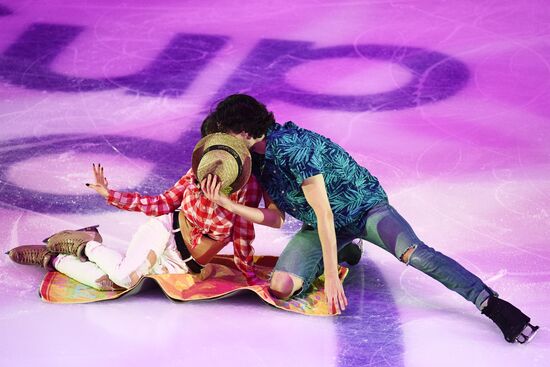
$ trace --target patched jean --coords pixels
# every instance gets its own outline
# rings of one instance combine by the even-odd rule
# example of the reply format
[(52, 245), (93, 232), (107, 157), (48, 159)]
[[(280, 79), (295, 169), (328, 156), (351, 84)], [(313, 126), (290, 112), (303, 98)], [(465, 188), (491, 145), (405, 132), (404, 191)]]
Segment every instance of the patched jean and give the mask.
[[(380, 247), (394, 255), (397, 259), (401, 259), (407, 250), (413, 249), (409, 259), (408, 264), (438, 281), (451, 290), (456, 292), (481, 309), (484, 301), (491, 295), (497, 295), (476, 276), (452, 259), (424, 244), (416, 235), (406, 220), (390, 205), (384, 202), (379, 204), (368, 210), (362, 218), (351, 224), (336, 231), (338, 253), (355, 238), (361, 238)], [(303, 280), (303, 291), (307, 290), (315, 279), (323, 273), (322, 250), (317, 230), (310, 226), (306, 225), (293, 237), (282, 253), (274, 269), (295, 275)]]

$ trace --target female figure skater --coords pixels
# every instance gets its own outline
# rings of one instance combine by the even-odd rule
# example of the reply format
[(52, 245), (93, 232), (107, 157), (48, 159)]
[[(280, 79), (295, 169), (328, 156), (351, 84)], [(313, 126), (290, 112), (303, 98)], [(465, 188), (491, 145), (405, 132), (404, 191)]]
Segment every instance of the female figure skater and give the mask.
[[(247, 147), (239, 140), (226, 134), (213, 134), (200, 139), (193, 152), (192, 167), (172, 188), (157, 196), (144, 196), (137, 193), (120, 192), (108, 189), (108, 182), (101, 165), (93, 165), (95, 183), (87, 185), (105, 198), (109, 204), (125, 210), (142, 212), (153, 217), (136, 230), (125, 256), (104, 245), (96, 226), (75, 230), (62, 231), (46, 239), (46, 245), (24, 245), (11, 250), (7, 253), (16, 263), (40, 265), (49, 270), (57, 270), (80, 282), (100, 290), (123, 289), (132, 288), (144, 275), (151, 274), (199, 272), (228, 242), (233, 242), (235, 264), (244, 275), (250, 285), (260, 282), (254, 271), (252, 242), (255, 236), (253, 223), (227, 210), (208, 199), (200, 188), (206, 185), (206, 176), (214, 175), (222, 183), (218, 189), (227, 194), (229, 199), (241, 205), (257, 207), (262, 194), (261, 188), (251, 172), (251, 159)], [(284, 218), (268, 197), (264, 195), (266, 207), (257, 210), (264, 215), (256, 222), (278, 228), (282, 225)]]

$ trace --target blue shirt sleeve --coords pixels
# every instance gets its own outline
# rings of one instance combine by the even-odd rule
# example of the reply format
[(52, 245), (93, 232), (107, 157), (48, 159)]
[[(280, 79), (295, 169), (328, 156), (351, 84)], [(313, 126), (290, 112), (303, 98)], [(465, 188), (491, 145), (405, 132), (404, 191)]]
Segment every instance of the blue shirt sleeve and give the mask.
[(294, 149), (295, 153), (289, 159), (289, 169), (297, 183), (301, 186), (304, 180), (310, 177), (323, 173), (322, 147), (314, 136), (312, 137), (305, 135), (300, 143), (300, 145)]

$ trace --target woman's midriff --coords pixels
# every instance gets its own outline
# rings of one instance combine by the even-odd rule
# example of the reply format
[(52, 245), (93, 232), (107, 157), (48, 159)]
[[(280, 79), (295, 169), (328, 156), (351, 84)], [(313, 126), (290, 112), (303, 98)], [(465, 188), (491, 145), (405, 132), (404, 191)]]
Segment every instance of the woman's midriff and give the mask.
[(191, 234), (192, 224), (188, 221), (183, 212), (180, 211), (178, 216), (180, 227), (180, 229), (184, 242), (195, 261), (202, 265), (206, 264), (225, 246), (226, 242), (224, 241), (217, 241), (205, 235), (203, 235), (199, 243), (195, 248), (191, 248), (190, 244), (192, 243)]

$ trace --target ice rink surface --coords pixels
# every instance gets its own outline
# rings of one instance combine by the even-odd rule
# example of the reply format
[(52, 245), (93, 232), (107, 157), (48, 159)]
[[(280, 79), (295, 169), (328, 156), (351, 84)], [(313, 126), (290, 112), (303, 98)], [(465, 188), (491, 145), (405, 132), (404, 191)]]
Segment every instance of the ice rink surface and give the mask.
[[(114, 210), (83, 184), (92, 180), (91, 162), (103, 163), (112, 188), (156, 194), (171, 186), (190, 166), (190, 153), (199, 136), (199, 124), (216, 101), (233, 92), (250, 93), (268, 105), (279, 122), (291, 121), (332, 138), (378, 178), (390, 196), (390, 202), (405, 216), (423, 241), (465, 265), (505, 298), (524, 310), (542, 330), (530, 345), (510, 345), (504, 341), (499, 330), (470, 303), (376, 247), (367, 245), (362, 262), (352, 270), (344, 286), (351, 305), (340, 317), (305, 317), (270, 308), (251, 294), (210, 302), (174, 304), (155, 289), (117, 301), (83, 305), (57, 305), (42, 303), (37, 294), (44, 270), (12, 264), (6, 256), (0, 257), (0, 366), (182, 366), (189, 365), (216, 366), (550, 366), (550, 143), (550, 4), (547, 0), (519, 1), (468, 0), (440, 1), (216, 1), (0, 0), (0, 247), (3, 252), (20, 244), (33, 244), (56, 231), (98, 224), (107, 244), (123, 250), (144, 215)], [(300, 224), (288, 216), (284, 230), (257, 228), (256, 253), (278, 255)]]

